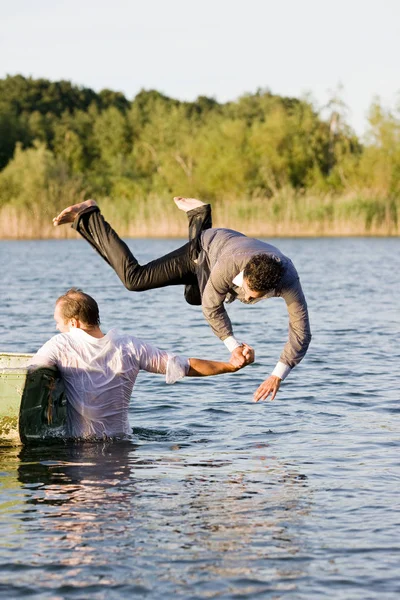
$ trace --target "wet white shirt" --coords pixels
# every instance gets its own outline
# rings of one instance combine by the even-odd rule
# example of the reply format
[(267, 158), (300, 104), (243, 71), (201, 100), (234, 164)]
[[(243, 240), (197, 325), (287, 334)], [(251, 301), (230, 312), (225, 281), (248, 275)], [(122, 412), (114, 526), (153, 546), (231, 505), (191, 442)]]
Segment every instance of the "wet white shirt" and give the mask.
[(165, 352), (131, 335), (121, 333), (113, 329), (101, 338), (94, 338), (81, 329), (77, 328), (69, 332), (56, 335), (43, 345), (28, 364), (44, 366), (56, 365), (59, 369), (65, 385), (67, 401), (67, 436), (77, 438), (96, 438), (122, 436), (131, 432), (128, 420), (128, 410), (131, 395), (139, 370), (165, 374), (167, 383), (173, 383), (188, 374), (189, 368), (189, 359)]

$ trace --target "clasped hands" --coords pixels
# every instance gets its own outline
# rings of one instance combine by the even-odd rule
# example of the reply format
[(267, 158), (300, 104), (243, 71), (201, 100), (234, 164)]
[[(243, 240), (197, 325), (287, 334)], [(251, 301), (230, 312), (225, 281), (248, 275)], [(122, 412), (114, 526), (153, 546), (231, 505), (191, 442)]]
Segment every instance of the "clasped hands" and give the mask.
[[(253, 397), (255, 402), (266, 399), (271, 393), (271, 401), (274, 399), (280, 387), (281, 379), (278, 377), (272, 375), (264, 381), (256, 390)], [(246, 344), (243, 345), (233, 350), (231, 354), (230, 362), (236, 369), (240, 369), (253, 362), (254, 362), (255, 356), (254, 349)]]
[(230, 364), (234, 366), (238, 370), (244, 367), (249, 364), (253, 363), (255, 358), (255, 353), (254, 349), (250, 346), (245, 343), (233, 350), (231, 354), (230, 360)]

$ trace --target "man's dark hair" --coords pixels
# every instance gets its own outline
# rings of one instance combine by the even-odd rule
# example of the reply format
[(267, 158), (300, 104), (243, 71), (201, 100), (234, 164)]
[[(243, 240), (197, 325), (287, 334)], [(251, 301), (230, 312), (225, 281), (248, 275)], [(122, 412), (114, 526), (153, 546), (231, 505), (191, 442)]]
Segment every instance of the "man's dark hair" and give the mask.
[(278, 286), (283, 274), (283, 266), (281, 260), (277, 257), (264, 254), (257, 254), (251, 258), (245, 267), (243, 274), (243, 276), (251, 290), (259, 292), (268, 292), (273, 290)]
[(67, 320), (74, 318), (80, 321), (86, 325), (95, 326), (99, 326), (100, 324), (99, 310), (97, 302), (90, 296), (78, 288), (71, 288), (63, 295), (57, 299), (56, 304), (61, 304), (61, 313), (64, 319)]

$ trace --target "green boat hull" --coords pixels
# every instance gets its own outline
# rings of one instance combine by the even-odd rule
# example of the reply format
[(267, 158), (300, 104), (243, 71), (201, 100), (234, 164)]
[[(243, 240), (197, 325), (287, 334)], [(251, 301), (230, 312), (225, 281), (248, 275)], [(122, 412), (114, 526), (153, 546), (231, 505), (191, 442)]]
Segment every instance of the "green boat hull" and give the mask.
[(0, 353), (0, 439), (18, 443), (28, 444), (60, 439), (64, 434), (66, 418), (66, 400), (63, 383), (57, 369), (52, 367), (41, 367), (27, 370), (26, 364), (32, 354)]

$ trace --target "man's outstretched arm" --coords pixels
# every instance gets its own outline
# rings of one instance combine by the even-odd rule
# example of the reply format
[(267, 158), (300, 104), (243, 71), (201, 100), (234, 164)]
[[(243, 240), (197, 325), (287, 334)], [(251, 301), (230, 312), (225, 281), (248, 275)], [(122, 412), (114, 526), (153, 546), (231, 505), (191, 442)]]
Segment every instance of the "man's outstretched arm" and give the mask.
[(231, 353), (230, 363), (239, 369), (249, 364), (246, 349), (251, 347), (237, 341), (233, 334), (232, 323), (225, 309), (224, 301), (232, 286), (233, 274), (230, 272), (231, 266), (224, 261), (218, 261), (214, 267), (204, 290), (202, 298), (202, 308), (203, 314), (215, 335), (220, 338)]
[(307, 304), (299, 281), (297, 279), (291, 287), (284, 290), (281, 294), (286, 303), (289, 317), (289, 338), (282, 353), (279, 361), (271, 375), (259, 386), (254, 395), (254, 401), (265, 400), (270, 394), (273, 401), (279, 389), (281, 383), (295, 366), (300, 362), (305, 355), (309, 346), (311, 339), (311, 335)]
[(189, 358), (189, 370), (187, 374), (189, 376), (211, 376), (226, 373), (236, 372), (245, 366), (254, 362), (254, 349), (247, 345), (244, 345), (244, 349), (246, 350), (245, 361), (240, 367), (234, 361), (226, 362), (207, 360), (195, 358)]
[(131, 348), (132, 354), (138, 361), (139, 368), (150, 372), (166, 374), (166, 383), (172, 384), (186, 376), (198, 377), (203, 376), (210, 376), (234, 372), (245, 366), (254, 362), (254, 349), (245, 344), (246, 355), (244, 364), (239, 366), (232, 361), (228, 362), (224, 362), (195, 358), (187, 358), (179, 355), (171, 354), (136, 338)]

